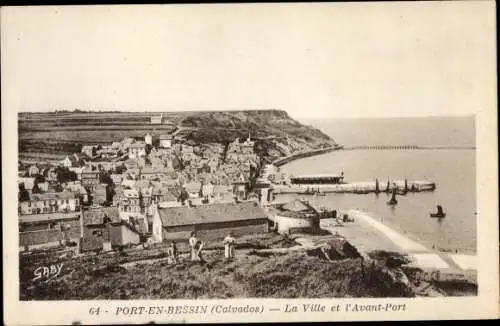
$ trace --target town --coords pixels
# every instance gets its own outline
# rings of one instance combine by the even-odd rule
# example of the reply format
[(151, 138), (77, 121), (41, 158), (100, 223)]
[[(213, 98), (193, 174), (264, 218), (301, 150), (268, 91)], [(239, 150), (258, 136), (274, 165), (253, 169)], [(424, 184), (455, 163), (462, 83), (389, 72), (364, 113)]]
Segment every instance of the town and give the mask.
[[(142, 139), (127, 138), (107, 145), (83, 146), (80, 153), (69, 155), (56, 164), (42, 163), (28, 165), (19, 163), (19, 229), (21, 251), (53, 245), (76, 244), (78, 252), (97, 250), (110, 250), (147, 242), (154, 243), (170, 240), (187, 228), (195, 230), (199, 224), (219, 223), (221, 228), (227, 228), (228, 222), (238, 230), (238, 223), (244, 225), (243, 230), (252, 230), (252, 226), (267, 225), (266, 216), (262, 208), (270, 199), (269, 182), (262, 178), (255, 182), (261, 163), (254, 149), (254, 143), (249, 136), (244, 140), (236, 139), (225, 148), (222, 144), (190, 144), (170, 134), (154, 134), (147, 132)], [(151, 125), (164, 123), (164, 117), (151, 116)], [(183, 217), (176, 219), (161, 219), (176, 214)], [(189, 212), (197, 212), (198, 216), (188, 216)], [(250, 185), (259, 190), (250, 192)], [(238, 214), (232, 216), (231, 210)], [(115, 231), (102, 232), (107, 229)]]
[[(266, 288), (267, 281), (256, 281), (266, 275), (270, 277), (280, 272), (271, 266), (284, 259), (287, 271), (311, 265), (321, 266), (318, 271), (335, 268), (330, 263), (340, 260), (346, 264), (333, 270), (328, 282), (344, 274), (346, 268), (358, 274), (366, 288), (371, 288), (380, 296), (447, 295), (443, 291), (428, 285), (439, 277), (441, 281), (450, 279), (468, 284), (475, 282), (476, 274), (470, 268), (425, 247), (385, 226), (363, 211), (337, 208), (328, 193), (392, 195), (387, 205), (397, 206), (396, 195), (405, 196), (409, 193), (435, 190), (435, 183), (428, 181), (397, 180), (358, 182), (346, 181), (344, 173), (293, 175), (285, 173), (279, 167), (293, 160), (343, 149), (337, 145), (306, 149), (293, 145), (272, 161), (258, 154), (256, 142), (250, 131), (242, 140), (238, 137), (228, 142), (196, 142), (183, 136), (179, 131), (188, 127), (173, 126), (168, 133), (157, 126), (172, 123), (162, 114), (150, 116), (150, 131), (143, 127), (144, 134), (139, 137), (128, 137), (108, 143), (84, 144), (78, 152), (68, 153), (63, 160), (48, 162), (19, 161), (18, 192), (19, 251), (21, 274), (21, 297), (25, 299), (82, 298), (136, 298), (139, 294), (119, 286), (113, 291), (93, 288), (107, 286), (108, 279), (99, 277), (106, 274), (118, 283), (127, 282), (135, 272), (127, 274), (129, 270), (146, 272), (155, 279), (166, 272), (172, 273), (160, 288), (139, 283), (149, 297), (196, 297), (208, 291), (210, 297), (225, 297), (228, 293), (217, 287), (195, 285), (199, 280), (223, 259), (227, 264), (216, 267), (225, 284), (249, 283), (241, 296), (268, 296), (273, 291), (279, 291), (276, 297), (287, 296), (294, 291), (281, 281), (275, 284), (276, 290)], [(191, 292), (167, 283), (183, 277), (193, 288)], [(251, 276), (252, 266), (261, 262), (270, 272)], [(73, 286), (79, 291), (95, 280), (84, 293), (58, 290), (53, 288)], [(453, 268), (442, 267), (438, 276), (435, 265), (445, 258)], [(327, 287), (318, 292), (322, 296), (329, 296), (333, 293)], [(224, 270), (239, 265), (231, 278)], [(387, 277), (385, 288), (379, 289), (378, 282)], [(347, 293), (359, 293), (358, 289), (350, 288)], [(434, 261), (421, 260), (430, 255)], [(241, 274), (250, 274), (241, 280)]]

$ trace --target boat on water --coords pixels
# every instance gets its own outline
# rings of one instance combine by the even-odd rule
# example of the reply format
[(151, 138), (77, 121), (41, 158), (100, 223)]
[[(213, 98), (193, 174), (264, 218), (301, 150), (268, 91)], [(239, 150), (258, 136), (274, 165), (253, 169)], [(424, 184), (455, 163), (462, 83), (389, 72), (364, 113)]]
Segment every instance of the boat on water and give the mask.
[(396, 198), (396, 189), (394, 188), (392, 192), (392, 196), (390, 200), (387, 203), (387, 205), (394, 206), (398, 204), (398, 202)]
[(437, 205), (437, 212), (435, 213), (430, 213), (430, 217), (433, 218), (442, 218), (446, 217), (446, 213), (443, 210), (441, 205)]

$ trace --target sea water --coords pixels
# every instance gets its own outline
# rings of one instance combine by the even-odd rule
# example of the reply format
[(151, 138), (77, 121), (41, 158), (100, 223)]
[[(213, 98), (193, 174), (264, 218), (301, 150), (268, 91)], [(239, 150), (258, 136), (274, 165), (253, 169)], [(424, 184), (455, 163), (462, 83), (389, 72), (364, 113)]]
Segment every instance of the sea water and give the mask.
[[(387, 205), (388, 194), (329, 194), (325, 196), (311, 196), (305, 197), (316, 205), (332, 209), (360, 209), (365, 210), (380, 218), (384, 223), (418, 240), (429, 248), (434, 247), (443, 251), (476, 252), (476, 154), (474, 149), (466, 148), (475, 146), (474, 117), (444, 118), (369, 119), (357, 120), (334, 120), (309, 123), (325, 132), (340, 144), (346, 146), (373, 145), (408, 145), (457, 147), (457, 149), (413, 150), (354, 150), (338, 151), (294, 161), (281, 167), (282, 172), (295, 174), (326, 173), (344, 172), (346, 182), (353, 181), (370, 181), (379, 180), (383, 190), (388, 180), (427, 180), (436, 182), (437, 187), (434, 192), (409, 193), (405, 196), (398, 196), (398, 205), (392, 207)], [(436, 205), (441, 205), (446, 213), (446, 218), (441, 219), (430, 218), (429, 214), (436, 211)], [(285, 197), (294, 195), (279, 195)]]

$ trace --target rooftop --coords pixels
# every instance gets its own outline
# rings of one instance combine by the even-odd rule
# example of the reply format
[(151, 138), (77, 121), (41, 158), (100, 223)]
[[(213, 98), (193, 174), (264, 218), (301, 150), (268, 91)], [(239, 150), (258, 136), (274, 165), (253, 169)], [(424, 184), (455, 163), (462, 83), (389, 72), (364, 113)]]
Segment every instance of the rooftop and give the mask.
[(71, 199), (75, 198), (75, 194), (71, 192), (63, 191), (65, 192), (51, 193), (37, 194), (33, 194), (31, 197), (31, 201), (55, 200), (60, 200)]
[(138, 198), (139, 196), (137, 190), (133, 189), (125, 189), (123, 190), (123, 194), (125, 197), (132, 198)]
[(224, 222), (244, 220), (251, 220), (255, 219), (266, 218), (266, 212), (260, 207), (258, 203), (253, 201), (248, 202), (238, 203), (226, 203), (210, 204), (191, 207), (187, 206), (178, 207), (160, 208), (158, 210), (163, 226), (167, 226), (188, 225), (204, 223)]
[(54, 213), (39, 214), (25, 215), (20, 215), (19, 218), (19, 222), (24, 222), (28, 223), (33, 222), (39, 222), (50, 221), (59, 220), (72, 219), (76, 219), (80, 217), (80, 212), (62, 213), (56, 212)]
[(120, 222), (119, 212), (117, 207), (100, 207), (98, 208), (90, 208), (84, 212), (84, 225), (93, 224), (102, 224), (105, 216), (111, 219), (112, 222)]

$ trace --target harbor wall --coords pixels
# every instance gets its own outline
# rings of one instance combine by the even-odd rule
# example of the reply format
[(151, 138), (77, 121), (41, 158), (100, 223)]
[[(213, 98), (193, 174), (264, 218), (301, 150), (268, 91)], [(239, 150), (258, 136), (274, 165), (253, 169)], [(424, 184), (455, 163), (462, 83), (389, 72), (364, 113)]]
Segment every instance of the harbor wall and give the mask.
[[(279, 194), (290, 193), (295, 193), (304, 194), (316, 192), (327, 193), (373, 193), (377, 192), (376, 181), (371, 182), (354, 182), (339, 184), (305, 184), (283, 185), (273, 184), (273, 193)], [(431, 191), (435, 190), (436, 184), (430, 181), (411, 181), (409, 180), (406, 182), (408, 191), (413, 192)], [(405, 180), (393, 180), (389, 182), (389, 191), (395, 190), (402, 193), (405, 189)], [(387, 191), (387, 183), (379, 182), (378, 192), (383, 192)]]

